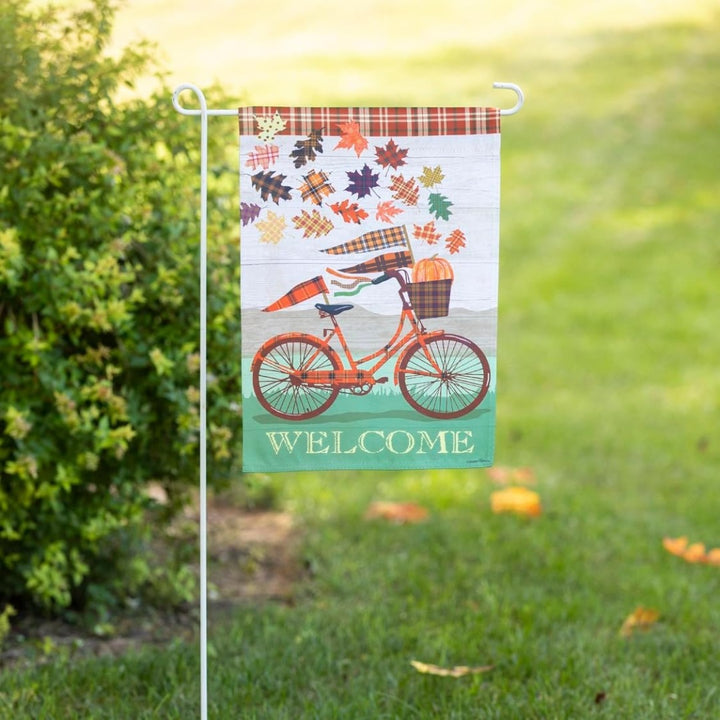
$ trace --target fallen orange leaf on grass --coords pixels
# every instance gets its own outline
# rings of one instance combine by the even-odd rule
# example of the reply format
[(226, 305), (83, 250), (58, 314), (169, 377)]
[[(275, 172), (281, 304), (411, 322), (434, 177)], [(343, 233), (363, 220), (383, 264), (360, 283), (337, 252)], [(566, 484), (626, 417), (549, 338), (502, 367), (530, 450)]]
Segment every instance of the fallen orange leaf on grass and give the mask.
[(698, 543), (700, 542), (691, 544), (683, 554), (683, 558), (688, 562), (693, 563), (697, 563), (704, 562), (706, 558), (706, 549), (704, 543)]
[(698, 542), (688, 545), (688, 541), (687, 537), (683, 536), (675, 539), (666, 537), (663, 540), (663, 547), (672, 554), (682, 558), (690, 563), (704, 563), (716, 566), (720, 566), (720, 548), (714, 548), (707, 551), (704, 543)]
[(496, 491), (491, 494), (491, 508), (494, 513), (512, 512), (517, 514), (535, 517), (540, 515), (542, 511), (539, 494), (524, 487), (513, 486), (505, 489)]
[(469, 666), (455, 666), (451, 668), (444, 668), (436, 665), (423, 663), (412, 659), (411, 664), (419, 673), (428, 674), (445, 677), (460, 677), (473, 674), (479, 674), (487, 672), (493, 669), (494, 665), (478, 666), (471, 667)]
[(620, 634), (624, 637), (630, 637), (635, 630), (646, 630), (656, 623), (660, 616), (659, 611), (651, 608), (646, 608), (642, 606), (638, 606), (625, 620), (620, 630)]
[(674, 539), (666, 536), (663, 540), (663, 547), (669, 552), (674, 555), (682, 557), (688, 545), (688, 539), (685, 535)]
[(398, 523), (416, 523), (421, 522), (427, 519), (429, 515), (429, 511), (424, 507), (418, 504), (411, 502), (399, 502), (377, 501), (370, 504), (365, 514), (365, 519), (382, 519)]

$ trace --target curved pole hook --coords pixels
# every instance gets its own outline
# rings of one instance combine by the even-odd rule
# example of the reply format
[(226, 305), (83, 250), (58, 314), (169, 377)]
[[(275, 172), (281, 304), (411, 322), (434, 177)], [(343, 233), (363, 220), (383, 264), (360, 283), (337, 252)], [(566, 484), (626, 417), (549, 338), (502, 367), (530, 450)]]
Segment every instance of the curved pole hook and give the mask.
[(516, 83), (495, 82), (492, 87), (499, 89), (506, 89), (514, 91), (517, 96), (517, 102), (512, 108), (500, 110), (500, 115), (503, 116), (515, 114), (523, 107), (524, 101), (524, 94), (521, 88)]
[[(176, 87), (173, 93), (172, 100), (173, 105), (177, 112), (184, 115), (206, 115), (208, 110), (205, 96), (201, 89), (193, 84), (185, 83)], [(195, 94), (200, 104), (200, 109), (189, 109), (182, 106), (179, 101), (182, 93), (188, 89)]]

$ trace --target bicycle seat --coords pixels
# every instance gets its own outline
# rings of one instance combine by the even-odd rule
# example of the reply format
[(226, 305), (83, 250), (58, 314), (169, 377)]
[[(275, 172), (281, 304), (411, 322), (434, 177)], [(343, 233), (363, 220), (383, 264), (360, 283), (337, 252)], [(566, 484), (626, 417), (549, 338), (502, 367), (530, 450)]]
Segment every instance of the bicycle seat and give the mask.
[(339, 314), (347, 310), (353, 309), (354, 305), (350, 304), (325, 304), (317, 303), (314, 308), (318, 309), (321, 313), (334, 316)]

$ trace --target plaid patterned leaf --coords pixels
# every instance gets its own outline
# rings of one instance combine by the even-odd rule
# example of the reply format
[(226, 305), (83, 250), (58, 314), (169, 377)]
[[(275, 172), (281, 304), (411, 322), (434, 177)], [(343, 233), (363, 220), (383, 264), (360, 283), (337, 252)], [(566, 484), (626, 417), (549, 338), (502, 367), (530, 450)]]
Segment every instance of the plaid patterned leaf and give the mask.
[(334, 149), (345, 148), (349, 149), (354, 148), (359, 158), (361, 154), (368, 146), (368, 141), (361, 135), (359, 123), (350, 120), (349, 122), (340, 124), (341, 138)]
[(283, 173), (275, 175), (274, 171), (265, 172), (261, 171), (251, 177), (251, 183), (260, 193), (262, 199), (267, 201), (270, 196), (277, 205), (280, 199), (287, 200), (291, 199), (290, 193), (291, 187), (282, 184), (286, 177)]
[(260, 230), (261, 234), (259, 239), (261, 243), (275, 244), (279, 243), (283, 236), (284, 230), (286, 226), (286, 222), (284, 217), (276, 214), (272, 211), (268, 211), (267, 217), (256, 223), (256, 227)]
[(336, 191), (330, 183), (328, 176), (322, 171), (318, 172), (314, 170), (307, 175), (303, 176), (305, 183), (299, 187), (303, 200), (308, 200), (317, 205), (322, 205), (322, 198), (327, 196)]
[(350, 171), (346, 173), (350, 182), (346, 189), (349, 193), (356, 194), (359, 199), (370, 194), (373, 188), (378, 187), (378, 182), (379, 174), (373, 172), (369, 166), (365, 164), (361, 171)]
[(275, 162), (279, 159), (279, 148), (275, 145), (255, 145), (255, 152), (250, 152), (246, 166), (250, 166), (253, 171), (259, 166), (266, 170)]
[(441, 233), (437, 232), (434, 221), (431, 221), (422, 226), (418, 225), (414, 225), (413, 237), (414, 237), (431, 245), (435, 244), (441, 239)]
[(345, 199), (340, 203), (335, 203), (330, 206), (333, 212), (342, 216), (343, 220), (347, 223), (353, 222), (359, 224), (368, 217), (368, 213), (355, 203), (350, 204), (349, 200)]
[(462, 248), (466, 246), (466, 238), (464, 234), (460, 229), (455, 229), (445, 241), (446, 247), (451, 254), (457, 254)]
[(383, 167), (391, 167), (396, 170), (400, 165), (405, 165), (405, 158), (409, 150), (399, 148), (392, 138), (391, 138), (384, 148), (376, 146), (377, 163)]
[(241, 202), (241, 217), (242, 225), (244, 226), (256, 220), (261, 210), (260, 206), (256, 204), (252, 204)]
[(255, 116), (255, 119), (259, 128), (258, 138), (262, 141), (266, 142), (270, 142), (274, 139), (275, 135), (283, 130), (287, 124), (285, 120), (282, 119), (277, 111), (276, 111), (274, 115), (262, 116)]
[(300, 214), (292, 218), (295, 227), (304, 231), (303, 237), (307, 238), (312, 236), (319, 237), (326, 235), (332, 230), (334, 226), (330, 220), (322, 216), (317, 209), (313, 209), (311, 213), (303, 209)]
[(452, 212), (448, 209), (453, 205), (446, 196), (436, 193), (431, 193), (429, 196), (429, 204), (430, 212), (438, 219), (448, 220)]
[(296, 141), (295, 148), (289, 156), (293, 159), (295, 168), (299, 168), (316, 159), (316, 153), (323, 153), (323, 145), (322, 128), (310, 132), (306, 140)]
[(379, 203), (376, 209), (376, 219), (383, 222), (393, 222), (394, 216), (403, 212), (403, 210), (397, 207), (390, 201), (384, 201)]
[(414, 178), (405, 179), (402, 175), (391, 176), (391, 189), (394, 198), (409, 206), (413, 206), (417, 205), (419, 194), (419, 188)]
[(442, 172), (440, 166), (436, 166), (435, 168), (425, 167), (424, 166), (422, 174), (418, 178), (420, 182), (424, 187), (428, 188), (441, 183), (445, 176)]

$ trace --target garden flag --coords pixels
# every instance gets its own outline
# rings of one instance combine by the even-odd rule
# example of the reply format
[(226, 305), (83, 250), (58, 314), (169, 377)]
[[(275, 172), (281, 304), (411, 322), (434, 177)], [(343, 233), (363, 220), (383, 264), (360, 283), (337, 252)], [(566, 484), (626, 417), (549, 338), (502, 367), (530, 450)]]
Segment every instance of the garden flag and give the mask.
[(492, 465), (494, 448), (499, 227), (500, 111), (493, 108), (360, 108), (248, 107), (239, 109), (240, 156), (243, 466), (249, 472), (349, 469), (468, 468)]

